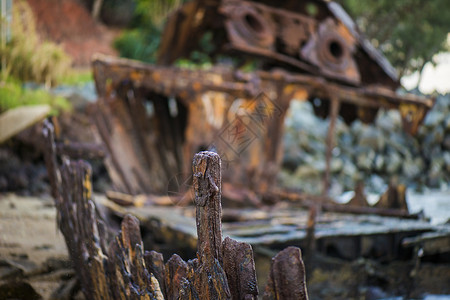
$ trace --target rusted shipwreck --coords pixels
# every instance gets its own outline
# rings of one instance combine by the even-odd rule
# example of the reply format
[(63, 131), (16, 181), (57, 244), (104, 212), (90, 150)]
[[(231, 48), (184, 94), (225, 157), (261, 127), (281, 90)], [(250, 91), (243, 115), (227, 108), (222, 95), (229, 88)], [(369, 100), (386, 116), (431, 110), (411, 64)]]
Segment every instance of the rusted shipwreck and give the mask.
[[(372, 123), (379, 108), (400, 110), (404, 129), (414, 135), (429, 108), (433, 107), (433, 100), (408, 94), (398, 95), (395, 91), (400, 85), (394, 69), (389, 63), (360, 33), (351, 19), (337, 3), (325, 1), (286, 1), (280, 6), (276, 1), (197, 1), (185, 3), (169, 17), (162, 37), (157, 64), (153, 65), (98, 55), (93, 62), (94, 76), (99, 97), (96, 107), (92, 111), (100, 139), (107, 148), (107, 168), (117, 191), (132, 195), (141, 194), (165, 195), (175, 192), (182, 198), (184, 182), (189, 181), (192, 155), (201, 150), (215, 149), (228, 164), (224, 170), (224, 182), (232, 184), (234, 191), (225, 187), (224, 196), (235, 194), (236, 187), (244, 190), (248, 204), (271, 198), (276, 175), (281, 166), (283, 126), (290, 100), (313, 101), (316, 114), (330, 118), (326, 157), (328, 167), (334, 142), (334, 125), (339, 114), (347, 123), (357, 119)], [(172, 65), (179, 58), (188, 57), (194, 51), (200, 50), (202, 41), (208, 33), (216, 49), (209, 55), (218, 62), (224, 56), (235, 59), (242, 65), (250, 60), (257, 69), (248, 73), (219, 63), (208, 69), (177, 68)], [(329, 184), (329, 166), (323, 182), (325, 195)]]
[[(403, 220), (397, 218), (417, 218), (405, 209), (404, 189), (391, 186), (383, 197), (384, 208), (367, 207), (360, 186), (350, 206), (338, 205), (326, 196), (330, 179), (329, 163), (334, 142), (334, 126), (339, 115), (348, 123), (356, 119), (372, 123), (379, 109), (396, 109), (400, 111), (404, 129), (413, 135), (433, 103), (433, 99), (395, 93), (400, 84), (391, 65), (360, 33), (349, 16), (334, 2), (318, 0), (278, 2), (268, 1), (197, 0), (185, 3), (167, 19), (156, 65), (98, 55), (93, 61), (93, 71), (99, 99), (89, 110), (103, 149), (54, 143), (51, 124), (45, 127), (47, 162), (57, 207), (60, 213), (59, 225), (64, 234), (86, 297), (109, 295), (114, 298), (193, 299), (200, 294), (207, 298), (254, 299), (258, 293), (251, 245), (259, 251), (272, 254), (290, 245), (300, 246), (306, 253), (336, 251), (346, 260), (379, 251), (380, 240), (390, 242), (380, 254), (390, 260), (398, 258), (400, 245), (409, 246), (410, 258), (425, 244), (429, 253), (448, 251), (448, 228), (435, 228), (427, 222)], [(330, 118), (326, 157), (327, 167), (322, 197), (289, 193), (275, 186), (275, 179), (281, 165), (283, 124), (292, 99), (314, 102), (315, 114)], [(71, 161), (66, 157), (78, 157), (95, 152), (104, 157), (115, 190), (106, 196), (123, 207), (106, 200), (102, 203), (123, 219), (120, 235), (113, 240), (94, 205), (89, 184), (89, 168), (84, 164)], [(265, 290), (266, 296), (286, 299), (307, 299), (303, 263), (298, 249), (290, 248), (274, 259)], [(157, 252), (143, 252), (137, 221), (126, 213), (134, 214), (152, 234), (151, 244), (157, 248), (158, 241), (180, 249), (197, 249), (197, 260), (186, 263), (174, 255), (166, 264)], [(208, 54), (217, 62), (211, 69), (174, 67), (175, 61), (200, 49), (205, 35), (209, 35), (216, 50)], [(205, 203), (217, 206), (218, 190), (226, 201), (263, 209), (223, 210), (224, 233), (238, 241), (204, 238), (204, 229), (221, 235), (220, 208), (206, 208)], [(202, 150), (214, 150), (222, 159), (222, 178), (197, 160), (192, 166), (192, 157)], [(257, 67), (250, 73), (220, 62), (223, 56), (235, 59), (240, 66), (250, 61)], [(287, 199), (292, 206), (272, 209), (265, 206)], [(293, 285), (285, 287), (283, 273), (292, 275)], [(323, 210), (364, 215), (360, 216), (319, 213)], [(192, 214), (191, 199), (196, 205), (197, 216)], [(216, 276), (208, 283), (205, 279), (212, 271)], [(311, 207), (309, 212), (298, 209), (298, 205)], [(288, 269), (284, 265), (287, 259), (295, 263)], [(232, 275), (239, 264), (243, 273)], [(91, 268), (82, 265), (90, 261)], [(67, 225), (61, 218), (71, 220)], [(158, 207), (159, 203), (171, 207)]]

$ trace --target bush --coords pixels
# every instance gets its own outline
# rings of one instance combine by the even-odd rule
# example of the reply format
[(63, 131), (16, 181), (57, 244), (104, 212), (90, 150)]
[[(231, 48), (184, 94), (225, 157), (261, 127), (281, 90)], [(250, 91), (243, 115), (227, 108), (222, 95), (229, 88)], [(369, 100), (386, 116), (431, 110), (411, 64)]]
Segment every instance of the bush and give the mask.
[(115, 41), (114, 45), (122, 57), (139, 60), (150, 63), (154, 63), (156, 59), (156, 53), (160, 42), (163, 22), (172, 10), (180, 6), (184, 2), (181, 0), (136, 0), (136, 5), (134, 13), (132, 25), (130, 29), (124, 31), (120, 37)]
[(40, 42), (35, 27), (35, 21), (31, 9), (25, 1), (19, 0), (14, 2), (13, 8), (12, 29), (12, 37), (10, 42), (4, 47), (0, 48), (0, 56), (5, 57), (7, 63), (5, 72), (7, 76), (11, 76), (22, 81), (32, 81), (40, 83), (44, 83), (48, 86), (54, 85), (60, 78), (66, 74), (71, 65), (71, 59), (60, 46), (50, 42)]
[(156, 60), (156, 52), (160, 42), (160, 37), (161, 33), (159, 28), (151, 26), (151, 28), (143, 29), (134, 29), (125, 31), (120, 37), (115, 40), (114, 44), (115, 48), (120, 52), (120, 56), (132, 59), (134, 59), (150, 63), (154, 63)]

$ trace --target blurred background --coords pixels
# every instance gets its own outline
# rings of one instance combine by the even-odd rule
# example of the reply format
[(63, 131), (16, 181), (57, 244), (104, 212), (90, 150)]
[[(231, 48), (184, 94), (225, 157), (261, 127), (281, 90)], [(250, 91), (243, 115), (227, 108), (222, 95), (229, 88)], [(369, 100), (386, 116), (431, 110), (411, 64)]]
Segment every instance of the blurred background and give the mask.
[[(0, 203), (10, 210), (18, 208), (25, 210), (34, 205), (51, 206), (49, 182), (39, 142), (40, 128), (37, 124), (45, 117), (51, 117), (59, 123), (65, 140), (90, 143), (96, 141), (86, 109), (98, 99), (91, 68), (91, 59), (95, 52), (154, 64), (166, 17), (187, 0), (0, 0), (1, 23), (0, 46), (0, 115), (14, 108), (42, 105), (39, 111), (23, 111), (5, 127), (0, 127)], [(403, 131), (400, 112), (380, 110), (373, 124), (364, 124), (358, 119), (349, 125), (339, 118), (336, 124), (336, 147), (332, 150), (330, 195), (342, 202), (348, 202), (354, 195), (354, 189), (358, 182), (364, 182), (369, 202), (381, 195), (392, 180), (406, 186), (409, 211), (414, 214), (421, 211), (435, 224), (445, 224), (450, 218), (450, 9), (448, 0), (338, 0), (373, 46), (383, 53), (396, 70), (403, 86), (397, 93), (409, 92), (436, 98), (435, 105), (428, 113), (417, 134), (412, 136)], [(283, 140), (284, 146), (282, 169), (278, 177), (278, 184), (283, 187), (302, 191), (312, 195), (320, 195), (324, 173), (328, 120), (316, 117), (312, 103), (292, 101), (285, 123)], [(202, 37), (200, 49), (192, 52), (188, 58), (178, 59), (173, 65), (188, 68), (211, 68), (216, 62), (211, 56), (215, 46), (211, 36)], [(64, 243), (55, 235), (50, 238), (56, 247), (40, 242), (39, 247), (53, 247), (45, 258), (60, 257), (52, 260), (44, 260), (48, 269), (68, 269)], [(96, 193), (106, 193), (113, 184), (102, 161), (93, 159), (93, 188)], [(15, 230), (5, 222), (0, 228), (0, 258), (13, 251), (16, 257), (23, 254), (8, 243)], [(54, 212), (47, 212), (49, 224), (43, 226), (43, 231), (49, 230), (54, 221)], [(256, 66), (251, 64), (235, 65), (244, 72), (255, 70)], [(0, 269), (0, 280), (10, 277), (11, 268)], [(54, 286), (42, 287), (41, 295), (48, 294)], [(21, 197), (34, 197), (15, 204)], [(26, 227), (33, 226), (33, 221), (26, 222)], [(11, 236), (4, 234), (5, 230), (11, 230)]]

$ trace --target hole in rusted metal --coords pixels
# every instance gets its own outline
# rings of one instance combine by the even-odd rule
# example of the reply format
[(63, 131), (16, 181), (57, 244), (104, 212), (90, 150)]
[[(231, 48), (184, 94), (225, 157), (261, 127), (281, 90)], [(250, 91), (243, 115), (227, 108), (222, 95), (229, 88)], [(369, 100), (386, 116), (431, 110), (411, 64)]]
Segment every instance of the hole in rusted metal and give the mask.
[(329, 45), (329, 50), (331, 54), (334, 58), (339, 59), (343, 56), (343, 50), (342, 46), (339, 42), (335, 41), (332, 41)]
[(264, 31), (264, 29), (263, 25), (260, 20), (252, 14), (246, 14), (244, 18), (250, 28), (256, 32), (260, 32)]

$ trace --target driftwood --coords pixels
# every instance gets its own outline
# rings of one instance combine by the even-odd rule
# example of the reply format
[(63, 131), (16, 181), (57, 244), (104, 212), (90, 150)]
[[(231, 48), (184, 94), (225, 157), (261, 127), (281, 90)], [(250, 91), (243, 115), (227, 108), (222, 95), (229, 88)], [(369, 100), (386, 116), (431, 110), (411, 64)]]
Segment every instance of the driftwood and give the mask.
[[(258, 294), (257, 282), (252, 248), (249, 244), (238, 242), (227, 237), (222, 242), (221, 205), (221, 164), (219, 155), (212, 152), (202, 152), (196, 155), (193, 162), (195, 199), (197, 219), (198, 246), (197, 258), (186, 262), (175, 253), (164, 265), (163, 255), (154, 251), (145, 251), (140, 233), (139, 222), (133, 215), (126, 215), (122, 221), (120, 232), (113, 238), (92, 199), (91, 170), (89, 164), (83, 161), (72, 161), (66, 157), (61, 158), (62, 164), (58, 163), (52, 125), (46, 121), (43, 132), (46, 143), (46, 161), (58, 215), (58, 225), (65, 238), (74, 267), (86, 299), (256, 299)], [(307, 299), (304, 268), (300, 248), (288, 247), (273, 258), (268, 284), (265, 290), (264, 299)]]

